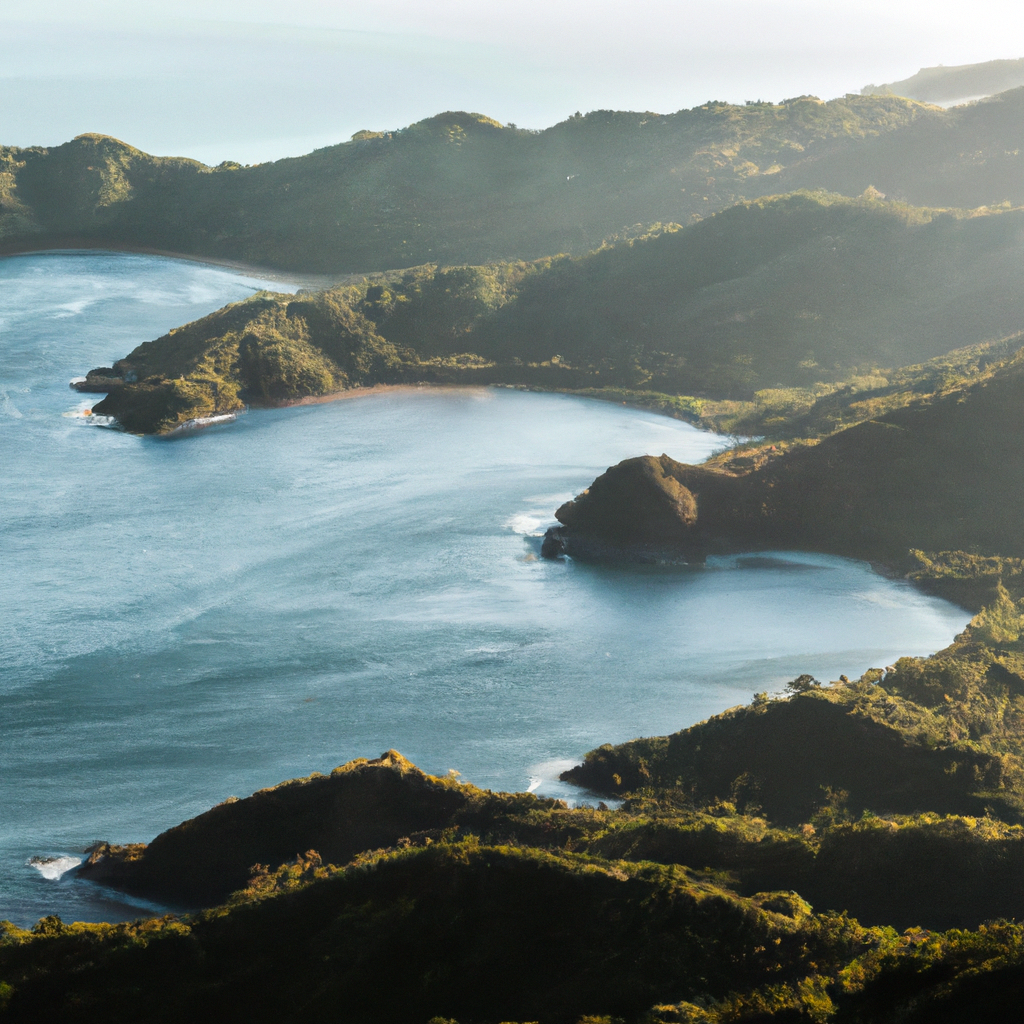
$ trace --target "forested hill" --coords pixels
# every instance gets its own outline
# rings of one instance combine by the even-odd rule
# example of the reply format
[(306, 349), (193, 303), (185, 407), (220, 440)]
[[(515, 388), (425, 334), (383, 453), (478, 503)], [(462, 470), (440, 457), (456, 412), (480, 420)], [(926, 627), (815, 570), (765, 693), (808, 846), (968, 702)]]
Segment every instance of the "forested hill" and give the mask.
[(600, 111), (574, 116), (542, 132), (519, 130), (474, 113), (448, 112), (394, 132), (359, 132), (352, 141), (301, 157), (246, 168), (226, 163), (212, 169), (192, 160), (150, 156), (110, 137), (87, 134), (56, 148), (0, 149), (0, 251), (59, 246), (141, 247), (312, 272), (363, 272), (429, 263), (456, 265), (589, 251), (607, 238), (658, 222), (688, 223), (743, 200), (809, 186), (858, 195), (871, 184), (897, 198), (940, 206), (974, 206), (1024, 198), (1020, 158), (1023, 92), (980, 105), (948, 112), (898, 97), (850, 96), (824, 103), (812, 97), (742, 106), (714, 103), (672, 114)]
[[(802, 193), (741, 204), (687, 227), (673, 226), (581, 256), (441, 269), (434, 265), (376, 275), (320, 293), (256, 296), (139, 347), (110, 367), (92, 372), (84, 389), (111, 393), (97, 411), (115, 415), (128, 430), (165, 431), (190, 418), (240, 408), (242, 403), (290, 400), (367, 384), (421, 381), (518, 384), (575, 389), (610, 387), (774, 405), (810, 404), (844, 383), (858, 393), (891, 387), (889, 370), (942, 356), (955, 348), (988, 343), (1016, 334), (1024, 327), (1024, 268), (1019, 257), (1024, 210), (957, 214), (908, 207), (869, 196), (847, 199), (823, 193)], [(900, 388), (932, 390), (939, 365), (911, 374)], [(980, 352), (965, 357), (973, 366), (996, 358)]]

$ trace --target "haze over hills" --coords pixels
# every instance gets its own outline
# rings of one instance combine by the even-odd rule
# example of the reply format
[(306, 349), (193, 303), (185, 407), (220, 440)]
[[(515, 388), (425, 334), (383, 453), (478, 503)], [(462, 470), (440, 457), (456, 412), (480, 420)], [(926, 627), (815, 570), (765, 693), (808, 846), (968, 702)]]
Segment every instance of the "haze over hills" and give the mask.
[(897, 95), (946, 106), (981, 98), (1024, 86), (1024, 59), (1012, 60), (996, 60), (983, 63), (947, 67), (942, 65), (920, 69), (916, 74), (904, 80), (878, 85), (867, 85), (860, 91), (865, 95)]
[(449, 265), (587, 252), (609, 237), (659, 222), (687, 223), (742, 200), (804, 188), (822, 188), (855, 197), (870, 186), (916, 205), (972, 207), (1024, 201), (1020, 156), (1024, 93), (1011, 92), (984, 104), (947, 111), (899, 98), (850, 96), (824, 103), (808, 96), (778, 104), (711, 104), (670, 115), (601, 111), (571, 118), (542, 132), (527, 132), (472, 113), (445, 113), (396, 132), (361, 132), (350, 142), (299, 158), (246, 168), (225, 164), (213, 169), (186, 159), (151, 157), (111, 138), (86, 135), (55, 149), (0, 149), (0, 248), (6, 252), (58, 246), (141, 247), (313, 272), (358, 273), (432, 262)]

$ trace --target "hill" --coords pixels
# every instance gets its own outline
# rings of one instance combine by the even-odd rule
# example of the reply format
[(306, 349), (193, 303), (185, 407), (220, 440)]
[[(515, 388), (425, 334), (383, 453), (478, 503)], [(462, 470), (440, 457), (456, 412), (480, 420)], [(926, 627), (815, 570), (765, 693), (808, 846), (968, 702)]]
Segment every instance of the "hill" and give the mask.
[(656, 222), (688, 222), (745, 198), (777, 192), (779, 170), (811, 159), (840, 140), (860, 140), (897, 131), (923, 119), (944, 124), (950, 116), (901, 98), (851, 96), (825, 104), (812, 98), (737, 107), (717, 102), (669, 115), (606, 111), (574, 116), (542, 132), (519, 130), (478, 114), (449, 111), (397, 131), (361, 131), (349, 142), (304, 156), (251, 167), (225, 163), (213, 169), (192, 160), (151, 156), (108, 136), (84, 135), (55, 148), (0, 148), (0, 251), (62, 247), (138, 247), (243, 261), (263, 266), (319, 273), (363, 272), (430, 263), (448, 265), (534, 258), (557, 252), (585, 253), (610, 236)]
[(549, 551), (601, 552), (609, 548), (676, 552), (691, 559), (719, 550), (796, 549), (825, 551), (900, 565), (910, 549), (968, 551), (978, 554), (1017, 556), (1024, 554), (1021, 496), (1024, 492), (1024, 458), (1016, 441), (1024, 427), (1024, 359), (1019, 352), (978, 379), (941, 382), (937, 390), (880, 415), (872, 414), (870, 401), (865, 401), (865, 419), (820, 439), (734, 451), (700, 466), (685, 466), (665, 456), (630, 459), (608, 470), (589, 489), (555, 513), (564, 526), (549, 535)]
[[(1005, 591), (948, 651), (824, 687), (805, 676), (793, 681), (786, 697), (767, 696), (674, 736), (599, 749), (568, 777), (627, 798), (621, 810), (578, 808), (524, 794), (495, 794), (423, 774), (394, 752), (227, 802), (141, 846), (97, 848), (89, 865), (93, 879), (164, 897), (175, 879), (192, 898), (225, 899), (216, 886), (241, 886), (222, 904), (204, 911), (116, 925), (67, 924), (52, 916), (28, 932), (0, 922), (0, 1020), (137, 1021), (211, 1017), (226, 1021), (531, 1020), (541, 1024), (766, 1021), (954, 1021), (968, 1004), (994, 1021), (1013, 1020), (1024, 983), (1021, 927), (984, 918), (1020, 914), (1023, 904), (1024, 830), (1001, 822), (1021, 815), (1020, 710), (1024, 688), (1005, 661), (1007, 601), (1019, 620), (1021, 609)], [(339, 856), (335, 866), (317, 851), (281, 855), (311, 839)], [(812, 908), (804, 897), (875, 921), (867, 928), (844, 912)], [(945, 813), (974, 801), (991, 817)]]
[(781, 169), (778, 175), (777, 191), (809, 187), (829, 189), (845, 195), (857, 195), (870, 184), (889, 197), (915, 205), (971, 208), (1008, 202), (1019, 205), (1024, 199), (1024, 179), (1020, 175), (1021, 143), (1024, 139), (1024, 88), (1016, 88), (984, 100), (913, 121), (894, 132), (858, 140), (838, 139), (806, 160)]
[[(722, 421), (716, 401), (758, 402), (760, 407), (806, 409), (842, 386), (854, 393), (890, 388), (930, 391), (945, 368), (935, 365), (896, 375), (889, 369), (938, 358), (956, 346), (987, 344), (1018, 332), (1024, 321), (1024, 269), (1018, 257), (1024, 212), (1016, 210), (961, 212), (910, 208), (869, 194), (851, 200), (824, 193), (799, 193), (740, 204), (688, 227), (669, 226), (580, 256), (451, 268), (432, 265), (367, 277), (324, 292), (286, 296), (262, 293), (135, 349), (112, 368), (93, 369), (82, 389), (110, 394), (94, 411), (115, 416), (130, 430), (157, 433), (199, 416), (379, 383), (424, 382), (507, 384), (605, 392), (609, 387), (647, 393), (654, 406), (716, 426), (764, 433), (769, 417), (743, 424)], [(997, 358), (993, 349), (971, 355), (977, 367)]]
[(997, 60), (961, 66), (939, 66), (923, 68), (907, 79), (881, 85), (867, 85), (861, 91), (863, 95), (897, 95), (931, 103), (949, 104), (982, 98), (1024, 86), (1024, 59), (1012, 60)]
[(0, 922), (0, 1020), (161, 1021), (208, 1016), (227, 1021), (536, 1021), (540, 1024), (669, 1024), (750, 1021), (882, 1022), (962, 1020), (967, 1006), (991, 1021), (1014, 1021), (1024, 986), (1024, 932), (1004, 919), (1024, 914), (1024, 608), (1021, 565), (948, 558), (942, 568), (1005, 578), (990, 601), (948, 650), (824, 685), (807, 676), (679, 733), (599, 748), (563, 777), (623, 800), (619, 809), (576, 807), (526, 794), (499, 794), (424, 774), (394, 751), (226, 802), (143, 845), (97, 847), (84, 871), (92, 880), (156, 897), (220, 904), (189, 914), (121, 924), (69, 924), (48, 916), (28, 932)]
[(241, 261), (286, 270), (342, 275), (432, 263), (444, 266), (536, 258), (558, 252), (582, 255), (610, 237), (637, 233), (653, 223), (689, 223), (742, 201), (804, 188), (857, 196), (870, 186), (913, 205), (970, 208), (1024, 202), (1021, 167), (1024, 91), (1015, 90), (978, 104), (947, 110), (892, 96), (848, 96), (824, 103), (813, 97), (738, 106), (714, 102), (672, 114), (602, 111), (572, 117), (541, 132), (525, 131), (478, 114), (450, 111), (396, 131), (361, 131), (349, 142), (296, 158), (246, 168), (225, 162), (214, 169), (184, 158), (153, 157), (109, 136), (85, 135), (53, 148), (0, 148), (0, 252), (59, 247), (132, 247)]

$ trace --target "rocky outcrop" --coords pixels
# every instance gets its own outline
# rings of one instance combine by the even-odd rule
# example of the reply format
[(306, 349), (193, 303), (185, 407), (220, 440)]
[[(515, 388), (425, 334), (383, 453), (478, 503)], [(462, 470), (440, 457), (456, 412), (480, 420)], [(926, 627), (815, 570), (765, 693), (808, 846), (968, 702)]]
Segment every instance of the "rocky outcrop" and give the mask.
[(624, 557), (642, 561), (674, 560), (703, 561), (714, 538), (705, 527), (707, 505), (719, 505), (715, 495), (735, 487), (735, 476), (681, 464), (664, 454), (660, 457), (644, 456), (623, 461), (600, 475), (586, 491), (557, 509), (555, 516), (563, 526), (548, 530), (541, 553), (550, 558), (563, 554), (593, 558)]

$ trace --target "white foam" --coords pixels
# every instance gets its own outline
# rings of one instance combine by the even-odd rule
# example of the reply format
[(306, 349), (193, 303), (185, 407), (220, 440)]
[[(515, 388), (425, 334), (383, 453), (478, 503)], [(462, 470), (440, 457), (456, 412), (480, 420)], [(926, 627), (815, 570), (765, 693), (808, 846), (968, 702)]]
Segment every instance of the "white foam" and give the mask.
[(234, 422), (237, 418), (237, 414), (232, 412), (191, 419), (170, 430), (166, 436), (171, 436), (196, 431), (211, 426)]
[(543, 534), (546, 526), (554, 522), (550, 515), (542, 516), (536, 513), (522, 512), (511, 516), (504, 525), (514, 533), (526, 536), (538, 536)]
[(82, 864), (82, 857), (66, 856), (48, 857), (32, 856), (27, 863), (38, 871), (46, 880), (58, 880), (66, 873)]
[(94, 303), (97, 300), (93, 298), (84, 298), (80, 299), (58, 305), (57, 309), (61, 311), (53, 313), (52, 316), (57, 319), (61, 319), (73, 317), (79, 315)]

